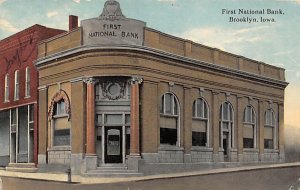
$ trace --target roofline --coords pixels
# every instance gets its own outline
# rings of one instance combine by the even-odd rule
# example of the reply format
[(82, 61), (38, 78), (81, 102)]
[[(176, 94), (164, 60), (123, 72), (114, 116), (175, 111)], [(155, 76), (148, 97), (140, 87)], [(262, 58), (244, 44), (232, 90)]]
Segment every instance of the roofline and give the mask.
[(37, 67), (45, 65), (47, 62), (59, 59), (65, 57), (75, 55), (73, 54), (83, 53), (87, 51), (103, 50), (107, 51), (108, 50), (117, 50), (122, 51), (126, 50), (127, 51), (129, 50), (153, 55), (173, 60), (194, 66), (198, 66), (215, 71), (237, 76), (239, 77), (246, 78), (254, 80), (258, 80), (260, 82), (278, 86), (285, 88), (289, 83), (285, 81), (274, 79), (259, 75), (239, 70), (230, 68), (223, 66), (202, 61), (197, 60), (190, 58), (156, 49), (144, 46), (125, 45), (113, 46), (97, 46), (88, 45), (82, 46), (77, 47), (64, 51), (60, 52), (38, 59), (34, 62)]

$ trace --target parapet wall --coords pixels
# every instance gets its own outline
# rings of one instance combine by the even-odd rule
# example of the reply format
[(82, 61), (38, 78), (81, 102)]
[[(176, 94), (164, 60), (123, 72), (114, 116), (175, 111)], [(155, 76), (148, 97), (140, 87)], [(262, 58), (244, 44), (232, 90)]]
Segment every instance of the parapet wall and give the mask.
[[(145, 28), (144, 42), (144, 46), (172, 53), (180, 56), (184, 56), (193, 59), (205, 62), (222, 66), (229, 68), (246, 72), (270, 78), (278, 80), (285, 81), (285, 69), (277, 67), (261, 62), (249, 59), (242, 56), (237, 55), (233, 54), (214, 48), (195, 43), (191, 41), (186, 40), (157, 31), (150, 28)], [(73, 48), (81, 46), (83, 44), (82, 37), (82, 28), (78, 28), (70, 32), (49, 39), (40, 44), (38, 48), (38, 58), (40, 58)]]

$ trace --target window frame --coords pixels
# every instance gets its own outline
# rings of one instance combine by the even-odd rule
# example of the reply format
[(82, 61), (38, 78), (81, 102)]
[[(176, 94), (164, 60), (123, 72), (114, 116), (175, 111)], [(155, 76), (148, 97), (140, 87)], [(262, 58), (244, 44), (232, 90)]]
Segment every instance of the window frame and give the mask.
[[(219, 134), (220, 138), (220, 143), (219, 147), (221, 148), (225, 148), (223, 146), (223, 135), (224, 131), (229, 133), (230, 140), (229, 143), (228, 148), (230, 149), (234, 148), (234, 144), (235, 140), (234, 135), (235, 135), (234, 131), (235, 127), (234, 117), (235, 119), (234, 111), (233, 107), (231, 103), (227, 101), (225, 101), (225, 102), (221, 104), (220, 109), (220, 113), (219, 117), (220, 121), (220, 128), (219, 130), (221, 134)], [(224, 105), (227, 105), (228, 117), (229, 118), (224, 118), (224, 108), (223, 110)], [(225, 123), (225, 122), (229, 124), (230, 128), (224, 130), (223, 123)]]
[[(270, 108), (265, 111), (265, 116), (264, 120), (265, 118), (264, 127), (264, 133), (267, 126), (267, 128), (272, 128), (272, 138), (273, 144), (272, 142), (272, 147), (265, 147), (266, 143), (265, 141), (270, 139), (265, 139), (265, 136), (264, 139), (264, 149), (267, 149), (272, 150), (277, 149), (276, 143), (277, 139), (277, 124), (276, 126), (277, 122), (276, 117), (274, 110), (271, 108)], [(269, 115), (270, 117), (269, 119), (272, 119), (270, 120), (269, 121), (271, 122), (268, 122), (268, 118)]]
[(4, 102), (9, 102), (9, 93), (10, 95), (9, 90), (10, 90), (9, 87), (9, 76), (8, 72), (5, 76), (5, 82), (4, 97)]
[[(256, 125), (257, 121), (256, 114), (254, 109), (253, 106), (249, 105), (247, 105), (244, 110), (243, 124), (243, 128), (247, 127), (249, 127), (244, 125), (250, 125), (252, 126), (253, 134), (253, 147), (245, 147), (244, 139), (250, 139), (248, 138), (244, 138), (244, 133), (243, 136), (243, 148), (246, 149), (253, 149), (257, 148), (257, 123)], [(248, 114), (250, 114), (250, 118), (247, 118)]]
[[(204, 98), (200, 97), (195, 100), (194, 100), (192, 108), (192, 120), (197, 120), (206, 122), (206, 141), (205, 146), (199, 146), (191, 145), (194, 147), (209, 147), (209, 115), (209, 110), (210, 110), (207, 102)], [(202, 108), (202, 115), (198, 116), (198, 103), (199, 99), (201, 101), (203, 101)], [(191, 131), (193, 134), (193, 129)], [(206, 110), (206, 115), (205, 112), (205, 108)]]
[(28, 98), (32, 95), (30, 94), (31, 88), (30, 90), (31, 86), (30, 84), (31, 80), (31, 70), (29, 66), (27, 66), (25, 70), (25, 98)]
[(20, 82), (19, 78), (20, 80), (20, 71), (18, 70), (15, 71), (14, 80), (14, 99), (15, 101), (20, 99), (19, 98), (20, 94), (19, 96), (20, 91), (19, 90), (20, 86), (19, 82)]
[[(160, 146), (174, 146), (181, 147), (181, 142), (180, 123), (180, 106), (179, 101), (177, 97), (174, 93), (170, 92), (167, 92), (162, 95), (160, 107), (161, 107), (160, 112), (160, 119), (161, 117), (170, 118), (176, 118), (176, 131), (177, 136), (176, 145), (173, 145), (165, 143), (161, 143), (161, 139), (160, 142)], [(165, 107), (166, 109), (166, 95), (171, 95), (172, 100), (171, 101), (171, 113), (167, 113)], [(160, 131), (162, 127), (161, 127), (159, 123), (159, 125)], [(161, 133), (160, 136), (161, 138)]]

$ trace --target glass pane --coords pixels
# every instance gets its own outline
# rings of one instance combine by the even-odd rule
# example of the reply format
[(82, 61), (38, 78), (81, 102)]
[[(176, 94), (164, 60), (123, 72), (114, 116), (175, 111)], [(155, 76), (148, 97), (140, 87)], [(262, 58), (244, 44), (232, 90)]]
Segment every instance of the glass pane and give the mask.
[(252, 107), (252, 119), (251, 117), (252, 121), (252, 124), (255, 124), (255, 116), (256, 118), (254, 111)]
[(174, 107), (174, 114), (172, 115), (178, 115), (178, 104), (174, 96), (172, 96), (174, 103), (173, 101), (174, 105), (173, 104)]
[(203, 116), (203, 101), (200, 99), (198, 99), (197, 102), (197, 117), (198, 117), (202, 118)]
[(172, 114), (172, 110), (171, 109), (172, 105), (172, 101), (171, 94), (165, 94), (165, 105), (164, 103), (165, 107), (165, 113), (170, 114)]
[(124, 123), (122, 121), (122, 115), (120, 114), (108, 114), (106, 115), (105, 116), (105, 123), (108, 124), (120, 124)]
[(177, 141), (177, 131), (176, 129), (164, 128), (160, 128), (160, 143), (163, 144), (172, 145), (176, 145)]
[(14, 125), (16, 124), (16, 109), (12, 109), (11, 112), (11, 124)]
[(96, 117), (96, 121), (98, 125), (102, 125), (102, 114), (97, 114)]
[(206, 103), (204, 101), (204, 118), (206, 118), (207, 120), (208, 116), (208, 107)]
[(197, 117), (196, 112), (196, 102), (198, 101), (194, 101), (192, 109), (193, 113), (193, 117)]
[(228, 105), (229, 104), (225, 103), (223, 105), (223, 119), (225, 120), (229, 120), (229, 116), (228, 113), (229, 115), (228, 110)]
[(246, 148), (254, 148), (254, 142), (253, 138), (243, 138), (243, 147)]
[(30, 105), (29, 108), (29, 121), (34, 121), (34, 109), (33, 105)]
[(121, 135), (119, 130), (113, 129), (111, 129), (107, 131), (107, 155), (120, 155), (121, 153), (121, 148), (120, 135)]
[(28, 162), (28, 107), (26, 106), (24, 106), (18, 109), (18, 137), (17, 135), (18, 141), (18, 151), (17, 149), (18, 154), (17, 156), (18, 160), (17, 161), (21, 163)]
[(125, 123), (126, 125), (130, 125), (130, 116), (131, 115), (127, 114), (125, 116)]
[(192, 135), (192, 146), (206, 146), (206, 132), (194, 132), (193, 130)]
[(69, 146), (70, 144), (70, 130), (68, 129), (65, 129), (61, 130), (55, 130), (54, 133), (54, 146)]

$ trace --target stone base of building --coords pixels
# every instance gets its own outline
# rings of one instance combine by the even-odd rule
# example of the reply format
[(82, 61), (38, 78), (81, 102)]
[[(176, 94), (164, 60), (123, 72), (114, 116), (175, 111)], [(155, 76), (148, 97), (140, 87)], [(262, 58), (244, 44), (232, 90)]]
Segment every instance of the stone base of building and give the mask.
[(213, 162), (213, 150), (212, 148), (198, 147), (200, 148), (196, 147), (192, 147), (191, 152), (191, 161), (192, 163), (205, 162)]
[(245, 163), (255, 163), (259, 162), (259, 150), (257, 149), (245, 149), (243, 150), (242, 159), (239, 159), (240, 162)]
[(70, 165), (71, 161), (71, 152), (70, 147), (55, 147), (55, 148), (48, 150), (48, 163), (51, 164), (63, 164)]
[(158, 153), (158, 159), (160, 163), (183, 163), (184, 161), (184, 149), (181, 147), (160, 147)]

